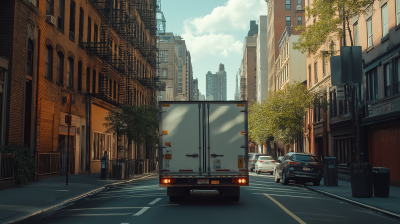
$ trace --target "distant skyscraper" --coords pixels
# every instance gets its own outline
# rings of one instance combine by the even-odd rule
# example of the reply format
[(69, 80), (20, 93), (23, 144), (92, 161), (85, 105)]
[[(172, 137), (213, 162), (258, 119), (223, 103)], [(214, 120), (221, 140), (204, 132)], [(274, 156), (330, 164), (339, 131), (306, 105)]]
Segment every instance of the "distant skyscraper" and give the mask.
[(238, 87), (238, 73), (236, 76), (236, 84), (235, 88), (234, 99), (235, 101), (239, 101), (240, 99), (240, 95)]
[(226, 72), (223, 64), (219, 64), (219, 71), (214, 74), (213, 74), (209, 71), (206, 75), (206, 98), (210, 97), (208, 96), (213, 96), (213, 100), (218, 101), (226, 101), (227, 99), (227, 95), (226, 76)]

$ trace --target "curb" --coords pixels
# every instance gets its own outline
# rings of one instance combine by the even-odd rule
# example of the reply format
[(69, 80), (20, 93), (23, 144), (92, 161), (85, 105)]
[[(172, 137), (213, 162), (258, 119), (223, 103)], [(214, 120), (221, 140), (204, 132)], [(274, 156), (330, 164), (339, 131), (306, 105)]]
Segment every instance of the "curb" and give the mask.
[(325, 191), (319, 190), (305, 186), (305, 188), (334, 198), (350, 203), (372, 210), (397, 219), (400, 219), (400, 214), (398, 213), (393, 212), (376, 207), (352, 200), (348, 198), (344, 197), (331, 193)]
[(118, 182), (111, 184), (107, 184), (103, 186), (83, 194), (76, 196), (58, 204), (47, 208), (42, 210), (12, 221), (6, 223), (17, 223), (25, 221), (30, 218), (34, 218), (34, 217), (49, 211), (56, 210), (61, 207), (69, 203), (82, 199), (86, 197), (100, 192), (108, 188), (108, 187), (115, 186), (123, 184), (132, 182), (133, 181), (143, 179), (145, 178), (154, 176), (159, 174), (158, 171), (154, 171), (156, 172), (149, 173), (148, 175), (137, 178), (132, 179), (130, 180)]

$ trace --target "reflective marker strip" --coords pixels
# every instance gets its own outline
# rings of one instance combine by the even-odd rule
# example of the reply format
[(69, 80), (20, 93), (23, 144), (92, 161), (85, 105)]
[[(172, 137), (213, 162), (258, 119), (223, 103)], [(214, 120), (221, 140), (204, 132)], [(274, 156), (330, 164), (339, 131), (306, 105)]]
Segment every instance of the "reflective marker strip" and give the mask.
[(301, 224), (307, 224), (303, 221), (298, 217), (287, 209), (281, 204), (273, 198), (267, 194), (263, 194), (275, 203), (288, 214), (297, 221)]
[(218, 169), (215, 171), (230, 171), (230, 169)]
[(142, 214), (151, 207), (143, 207), (140, 211), (133, 215), (134, 216), (138, 216)]

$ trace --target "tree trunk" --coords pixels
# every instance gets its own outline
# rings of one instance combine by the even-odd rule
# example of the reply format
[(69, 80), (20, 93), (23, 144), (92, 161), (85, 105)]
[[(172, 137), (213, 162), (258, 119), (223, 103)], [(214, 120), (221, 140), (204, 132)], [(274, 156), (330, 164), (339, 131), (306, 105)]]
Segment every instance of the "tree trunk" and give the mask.
[(352, 35), (350, 27), (349, 19), (346, 17), (347, 27), (349, 33), (350, 41), (351, 45), (349, 46), (353, 46), (353, 42)]

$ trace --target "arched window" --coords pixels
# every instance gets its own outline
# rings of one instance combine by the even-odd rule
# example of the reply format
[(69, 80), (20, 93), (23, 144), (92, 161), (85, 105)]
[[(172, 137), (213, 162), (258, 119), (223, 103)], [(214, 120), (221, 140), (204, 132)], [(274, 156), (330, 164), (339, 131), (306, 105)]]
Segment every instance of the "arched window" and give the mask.
[(50, 45), (46, 46), (45, 59), (45, 78), (52, 80), (53, 74), (53, 49)]
[(64, 63), (64, 57), (63, 53), (59, 52), (57, 54), (57, 83), (59, 84), (63, 84), (63, 79)]
[(68, 67), (67, 76), (68, 74), (67, 81), (67, 87), (71, 89), (73, 89), (73, 76), (74, 64), (74, 60), (72, 58), (68, 58)]
[(82, 62), (80, 60), (78, 63), (78, 91), (82, 91), (82, 68), (83, 70), (82, 66)]

